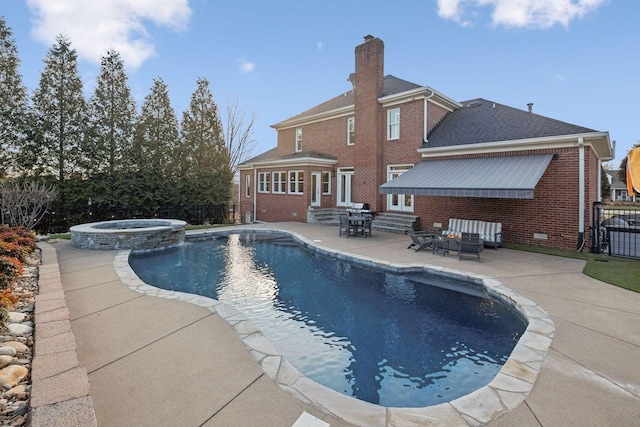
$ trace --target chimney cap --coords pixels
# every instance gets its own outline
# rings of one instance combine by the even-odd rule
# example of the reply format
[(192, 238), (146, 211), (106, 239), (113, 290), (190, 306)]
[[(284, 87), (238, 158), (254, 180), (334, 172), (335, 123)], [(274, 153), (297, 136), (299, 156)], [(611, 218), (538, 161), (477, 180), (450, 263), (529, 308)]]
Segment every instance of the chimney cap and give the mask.
[(530, 103), (527, 103), (528, 111), (531, 112), (532, 112), (533, 108), (533, 104), (534, 105), (531, 101)]
[(367, 42), (375, 38), (375, 37), (369, 34), (369, 35), (364, 36), (365, 43), (366, 42)]

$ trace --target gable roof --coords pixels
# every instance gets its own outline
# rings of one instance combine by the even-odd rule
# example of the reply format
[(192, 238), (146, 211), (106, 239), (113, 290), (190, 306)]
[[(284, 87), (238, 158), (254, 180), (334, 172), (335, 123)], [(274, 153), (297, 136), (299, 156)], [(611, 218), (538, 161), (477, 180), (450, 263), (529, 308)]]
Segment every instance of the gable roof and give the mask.
[(463, 102), (463, 107), (448, 114), (436, 127), (428, 137), (428, 141), (423, 144), (422, 148), (445, 147), (483, 143), (569, 135), (597, 132), (591, 129), (571, 124), (523, 110), (507, 106), (481, 98)]
[(620, 169), (613, 169), (606, 171), (606, 174), (611, 176), (611, 180), (610, 184), (612, 189), (621, 190), (627, 190), (627, 186), (626, 183), (621, 180), (619, 176)]
[[(354, 90), (350, 90), (299, 114), (271, 126), (276, 129), (284, 126), (291, 122), (297, 122), (306, 118), (310, 118), (325, 113), (342, 109), (346, 109), (354, 106), (355, 100)], [(386, 75), (383, 80), (384, 84), (382, 93), (378, 94), (378, 98), (416, 89), (423, 87), (419, 85), (390, 75)]]

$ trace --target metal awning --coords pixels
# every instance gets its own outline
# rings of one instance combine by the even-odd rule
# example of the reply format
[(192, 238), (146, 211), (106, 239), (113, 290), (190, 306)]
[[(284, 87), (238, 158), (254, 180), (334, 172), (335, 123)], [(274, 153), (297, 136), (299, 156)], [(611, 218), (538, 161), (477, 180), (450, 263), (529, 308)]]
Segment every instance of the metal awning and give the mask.
[(541, 154), (537, 155), (473, 158), (438, 160), (425, 160), (398, 177), (380, 186), (378, 191), (382, 194), (409, 194), (414, 195), (468, 197), (534, 199), (534, 189), (553, 158), (553, 154)]

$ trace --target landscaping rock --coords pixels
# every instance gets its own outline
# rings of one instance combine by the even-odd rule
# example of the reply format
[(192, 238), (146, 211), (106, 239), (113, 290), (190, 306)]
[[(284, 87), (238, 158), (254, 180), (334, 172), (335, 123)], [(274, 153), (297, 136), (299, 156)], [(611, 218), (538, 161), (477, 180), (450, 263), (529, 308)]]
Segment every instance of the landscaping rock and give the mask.
[(23, 366), (15, 365), (10, 365), (0, 370), (0, 384), (4, 389), (9, 389), (15, 386), (21, 382), (28, 374), (28, 369)]

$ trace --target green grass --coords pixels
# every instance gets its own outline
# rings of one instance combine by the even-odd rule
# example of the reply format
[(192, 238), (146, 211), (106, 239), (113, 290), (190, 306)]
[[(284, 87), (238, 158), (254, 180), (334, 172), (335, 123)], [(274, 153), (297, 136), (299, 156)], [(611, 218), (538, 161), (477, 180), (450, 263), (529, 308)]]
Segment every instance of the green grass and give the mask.
[(187, 225), (184, 230), (198, 230), (202, 229), (215, 228), (232, 226), (234, 224), (214, 224), (210, 225)]
[(70, 240), (71, 238), (71, 234), (69, 233), (61, 233), (57, 234), (53, 234), (49, 235), (50, 240)]
[(511, 249), (564, 257), (585, 260), (586, 264), (583, 270), (584, 274), (604, 282), (623, 288), (637, 292), (640, 292), (640, 266), (640, 260), (608, 256), (609, 255), (596, 254), (558, 249), (511, 243), (504, 246)]

